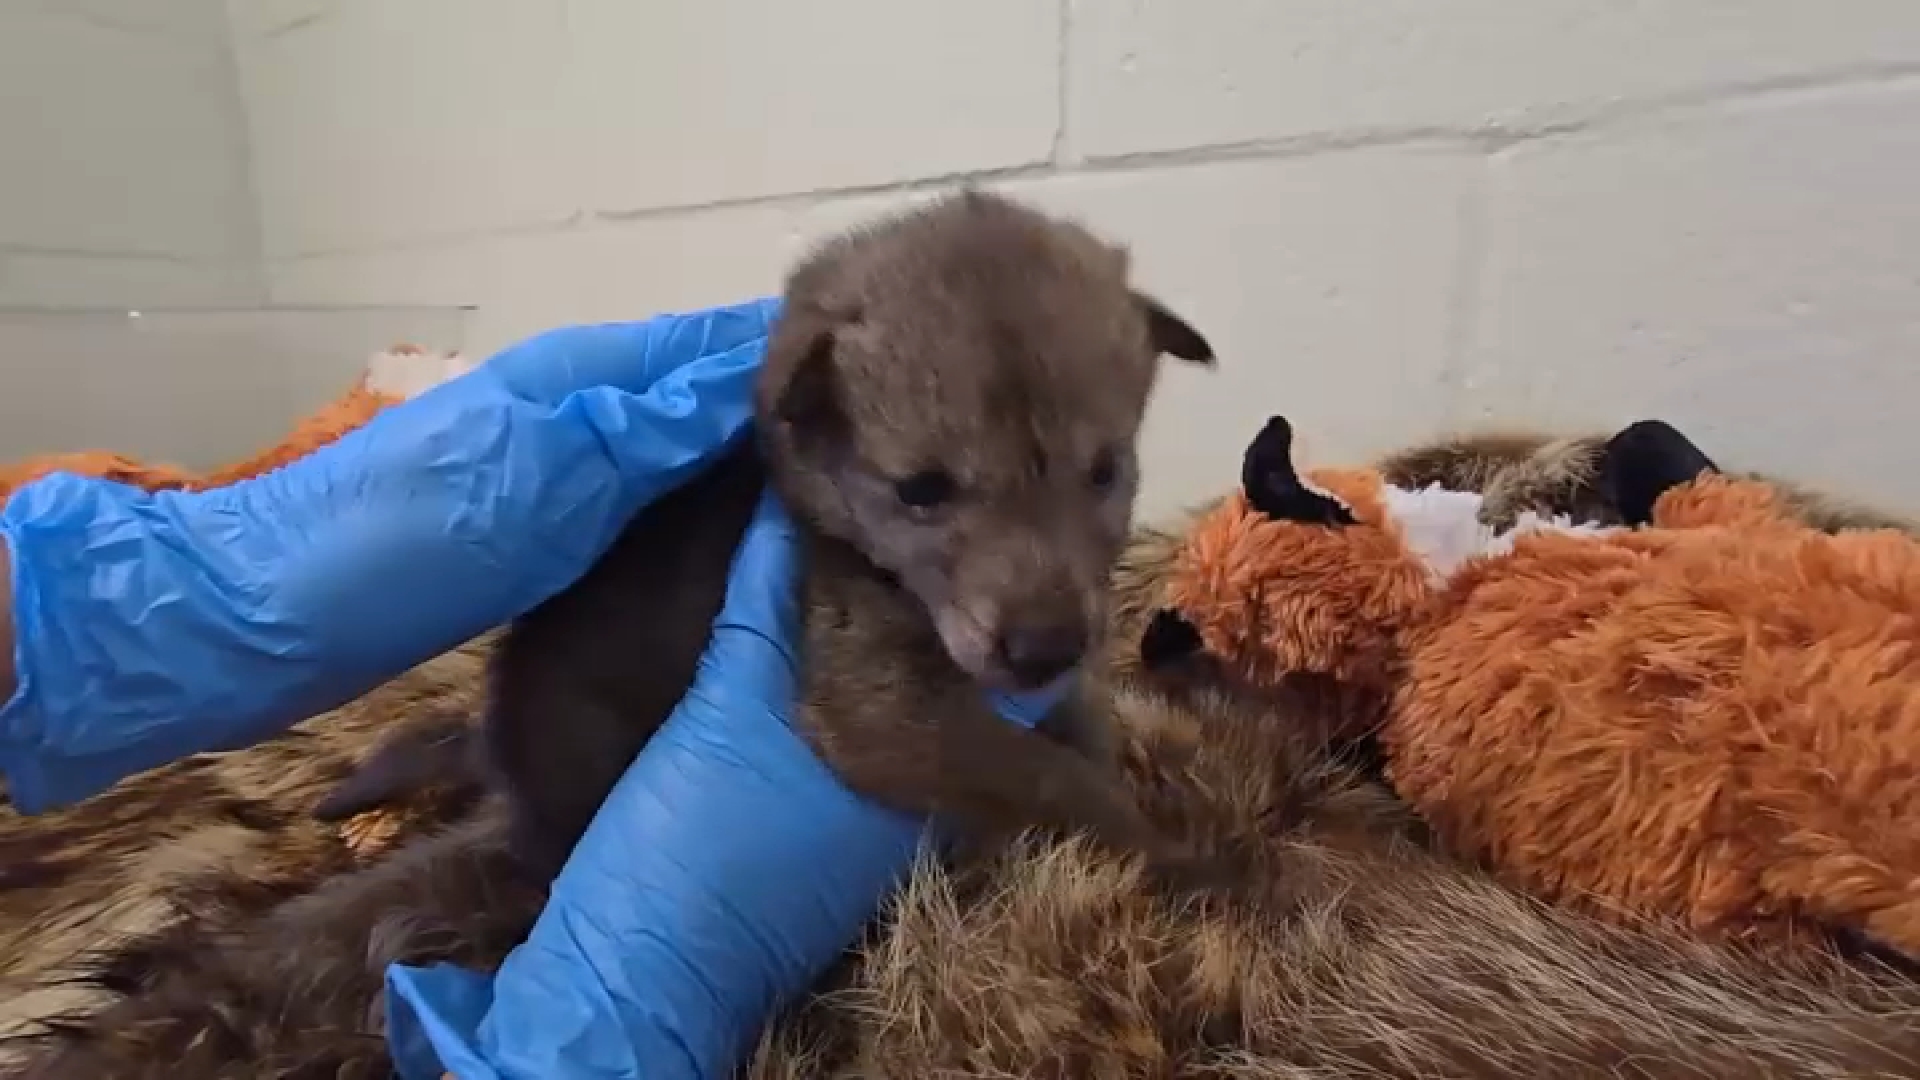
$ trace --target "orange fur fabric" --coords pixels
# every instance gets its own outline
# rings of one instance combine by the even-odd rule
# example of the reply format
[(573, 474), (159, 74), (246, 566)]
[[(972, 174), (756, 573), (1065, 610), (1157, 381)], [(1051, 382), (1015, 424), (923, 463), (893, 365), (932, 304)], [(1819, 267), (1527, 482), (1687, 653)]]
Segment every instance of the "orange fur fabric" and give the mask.
[(1315, 676), (1374, 691), (1379, 709), (1356, 712), (1354, 737), (1375, 732), (1389, 782), (1451, 848), (1543, 898), (1604, 915), (1677, 916), (1703, 935), (1780, 944), (1836, 934), (1920, 958), (1920, 646), (1920, 543), (1893, 529), (1821, 533), (1793, 519), (1771, 486), (1724, 476), (1677, 431), (1653, 421), (1632, 426), (1609, 443), (1601, 465), (1631, 527), (1610, 527), (1525, 515), (1506, 531), (1480, 523), (1478, 494), (1400, 490), (1368, 472), (1293, 471), (1287, 424), (1276, 417), (1248, 452), (1242, 488), (1197, 525), (1175, 564), (1162, 612), (1141, 642), (1149, 664), (1202, 656), (1261, 686)]
[(149, 464), (107, 451), (83, 451), (42, 455), (0, 468), (0, 503), (21, 487), (53, 472), (62, 471), (107, 479), (152, 491), (178, 489), (201, 490), (225, 486), (279, 468), (353, 431), (402, 398), (370, 389), (363, 377), (348, 392), (298, 422), (283, 441), (253, 456), (203, 474), (168, 464)]

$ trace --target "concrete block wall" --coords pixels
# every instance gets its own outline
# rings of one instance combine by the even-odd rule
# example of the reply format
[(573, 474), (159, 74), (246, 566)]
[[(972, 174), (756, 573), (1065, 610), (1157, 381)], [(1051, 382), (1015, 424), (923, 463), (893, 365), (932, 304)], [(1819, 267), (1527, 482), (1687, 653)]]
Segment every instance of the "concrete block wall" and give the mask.
[(248, 178), (247, 149), (227, 26), (220, 0), (9, 0), (0, 6), (0, 308), (233, 306), (258, 303), (264, 296), (255, 199)]
[(827, 230), (966, 174), (1073, 214), (1133, 245), (1145, 283), (1203, 327), (1224, 355), (1216, 376), (1170, 369), (1148, 426), (1147, 513), (1230, 484), (1241, 447), (1269, 412), (1287, 412), (1318, 460), (1349, 459), (1455, 426), (1610, 427), (1651, 414), (1682, 424), (1718, 456), (1920, 509), (1920, 206), (1920, 7), (1909, 0), (1367, 0), (649, 0), (230, 0), (271, 296), (278, 302), (480, 304), (469, 342), (481, 351), (554, 324), (705, 305), (772, 290), (799, 247)]

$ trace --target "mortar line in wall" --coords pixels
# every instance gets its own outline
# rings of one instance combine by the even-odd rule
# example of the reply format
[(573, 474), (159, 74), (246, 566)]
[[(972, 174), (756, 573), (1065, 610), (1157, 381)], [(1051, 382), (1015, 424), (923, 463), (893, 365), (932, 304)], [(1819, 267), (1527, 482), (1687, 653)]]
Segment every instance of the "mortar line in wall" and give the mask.
[(143, 251), (108, 251), (25, 244), (0, 243), (0, 256), (96, 260), (125, 262), (129, 261), (170, 264), (185, 267), (213, 265), (223, 265), (231, 261), (226, 257), (213, 253), (197, 255)]
[(679, 203), (614, 211), (574, 211), (537, 222), (470, 231), (418, 236), (386, 244), (316, 249), (268, 256), (271, 263), (284, 263), (312, 259), (374, 255), (426, 250), (480, 241), (563, 235), (602, 225), (620, 225), (667, 219), (679, 219), (719, 212), (747, 209), (802, 210), (829, 200), (888, 194), (907, 194), (943, 188), (962, 181), (991, 182), (1032, 178), (1057, 173), (1046, 161), (989, 169), (948, 173), (897, 181), (724, 198), (703, 202)]
[(951, 172), (902, 180), (716, 199), (711, 201), (640, 207), (627, 210), (586, 212), (529, 224), (413, 238), (383, 245), (316, 249), (268, 257), (272, 263), (429, 250), (486, 240), (505, 240), (519, 237), (563, 235), (601, 225), (617, 226), (739, 210), (762, 209), (802, 211), (828, 201), (887, 195), (907, 196), (941, 190), (960, 183), (992, 184), (1060, 177), (1124, 174), (1265, 158), (1275, 160), (1350, 150), (1419, 144), (1454, 145), (1470, 150), (1484, 149), (1478, 141), (1452, 132), (1423, 130), (1349, 135), (1337, 139), (1313, 139), (1311, 147), (1262, 141), (1082, 160), (1068, 166), (1039, 161), (986, 169)]
[(562, 234), (603, 225), (618, 225), (744, 209), (804, 210), (826, 201), (878, 195), (907, 195), (941, 189), (960, 182), (991, 183), (1062, 177), (1110, 175), (1251, 160), (1290, 160), (1343, 152), (1423, 146), (1486, 156), (1540, 140), (1619, 128), (1733, 102), (1902, 81), (1920, 76), (1920, 64), (1899, 64), (1757, 81), (1737, 85), (1565, 111), (1561, 116), (1530, 125), (1489, 124), (1478, 127), (1423, 126), (1322, 132), (1083, 158), (1067, 163), (1039, 160), (979, 170), (965, 170), (915, 178), (642, 207), (624, 210), (575, 211), (566, 217), (513, 226), (416, 237), (394, 243), (316, 249), (267, 257), (269, 263), (430, 250), (479, 241)]
[(1056, 123), (1048, 159), (1057, 165), (1065, 165), (1068, 160), (1067, 149), (1071, 92), (1071, 76), (1072, 0), (1056, 0)]
[[(804, 210), (829, 201), (883, 195), (908, 195), (940, 190), (959, 183), (996, 183), (1203, 165), (1256, 156), (1286, 156), (1260, 153), (1269, 143), (1210, 146), (1174, 151), (1086, 160), (1066, 167), (1042, 160), (976, 170), (964, 170), (869, 184), (848, 184), (802, 191), (728, 197), (702, 202), (684, 202), (617, 210), (577, 212), (539, 222), (456, 233), (420, 236), (386, 244), (316, 249), (269, 256), (269, 262), (281, 263), (311, 259), (374, 255), (433, 249), (478, 241), (558, 235), (602, 225), (623, 225), (745, 209)], [(1425, 133), (1409, 136), (1396, 133), (1382, 137), (1365, 137), (1325, 150), (1349, 149), (1435, 140)]]
[(1560, 116), (1528, 125), (1491, 126), (1484, 136), (1493, 152), (1532, 142), (1585, 134), (1608, 134), (1708, 113), (1733, 105), (1764, 105), (1810, 95), (1900, 84), (1920, 77), (1920, 62), (1902, 62), (1830, 69), (1825, 71), (1774, 76), (1604, 103), (1562, 107)]
[(1250, 158), (1286, 159), (1372, 148), (1418, 144), (1448, 145), (1489, 154), (1540, 140), (1589, 133), (1604, 133), (1735, 103), (1762, 103), (1774, 98), (1903, 82), (1920, 76), (1920, 62), (1830, 71), (1812, 75), (1788, 76), (1611, 103), (1562, 106), (1552, 115), (1531, 123), (1490, 122), (1476, 127), (1437, 125), (1316, 131), (1231, 142), (1135, 151), (1087, 158), (1075, 164), (1072, 171), (1118, 170)]

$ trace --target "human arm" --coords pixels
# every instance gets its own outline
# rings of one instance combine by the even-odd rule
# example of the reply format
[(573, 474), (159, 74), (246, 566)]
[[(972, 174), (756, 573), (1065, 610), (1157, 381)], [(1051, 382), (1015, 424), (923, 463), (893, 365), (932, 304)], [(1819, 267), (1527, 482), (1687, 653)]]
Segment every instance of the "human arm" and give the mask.
[(0, 535), (0, 700), (11, 699), (16, 687), (14, 668), (14, 635), (12, 611), (12, 562), (9, 545), (5, 541), (4, 537)]
[(0, 542), (9, 548), (15, 685), (0, 711), (0, 761), (14, 806), (29, 813), (85, 797), (133, 773), (197, 751), (240, 747), (356, 696), (407, 667), (525, 611), (584, 572), (634, 511), (702, 468), (748, 425), (752, 384), (777, 305), (760, 301), (697, 313), (549, 332), (496, 355), (475, 371), (377, 415), (368, 425), (282, 469), (214, 492), (152, 492), (60, 472), (16, 490), (0, 513)]
[(846, 945), (914, 854), (918, 823), (862, 801), (838, 783), (788, 725), (794, 686), (792, 528), (776, 500), (766, 497), (736, 553), (727, 598), (691, 690), (610, 795), (552, 889), (552, 898), (528, 939), (491, 979), (452, 968), (394, 969), (389, 978), (392, 1037), (403, 1077), (437, 1077), (442, 1067), (464, 1080), (593, 1077), (706, 1077), (718, 1075), (774, 1009)]

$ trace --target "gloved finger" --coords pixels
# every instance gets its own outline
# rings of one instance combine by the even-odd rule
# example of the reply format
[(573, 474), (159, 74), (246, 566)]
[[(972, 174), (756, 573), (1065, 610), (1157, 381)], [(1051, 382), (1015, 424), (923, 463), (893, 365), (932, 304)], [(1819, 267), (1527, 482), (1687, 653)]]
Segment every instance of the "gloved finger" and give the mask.
[(780, 308), (777, 299), (762, 299), (687, 313), (662, 314), (646, 320), (568, 327), (544, 332), (493, 355), (482, 366), (523, 398), (552, 404), (583, 388), (608, 385), (639, 394), (681, 364), (765, 339)]
[(1033, 691), (1016, 692), (1010, 691), (994, 691), (987, 695), (989, 704), (1002, 718), (1024, 727), (1033, 728), (1071, 692), (1074, 676), (1070, 673), (1049, 686)]
[(491, 1008), (477, 1033), (485, 1056), (505, 1076), (578, 1076), (702, 1080), (726, 1075), (764, 1023), (839, 955), (912, 861), (920, 825), (852, 795), (777, 716), (728, 694), (725, 684), (745, 673), (716, 667), (616, 787), (555, 885), (549, 904), (527, 940), (498, 971)]
[[(378, 679), (490, 626), (517, 616), (578, 579), (637, 511), (703, 471), (748, 429), (760, 348), (750, 345), (683, 366), (638, 395), (605, 385), (576, 392), (555, 408), (512, 398), (484, 371), (414, 401), (337, 445), (353, 451), (350, 459), (316, 457), (242, 488), (212, 494), (234, 509), (210, 520), (244, 526), (198, 546), (230, 558), (259, 549), (243, 569), (269, 591), (278, 621), (300, 629), (299, 647), (328, 659), (327, 670), (339, 678)], [(395, 611), (389, 596), (398, 581), (416, 590), (417, 602)]]
[[(733, 559), (724, 604), (714, 624), (714, 637), (706, 667), (727, 667), (737, 671), (776, 670), (790, 682), (796, 666), (791, 644), (798, 629), (797, 592), (794, 586), (798, 548), (794, 525), (776, 494), (770, 488), (763, 493)], [(761, 695), (770, 701), (782, 700), (788, 690), (774, 686), (763, 687)]]
[[(280, 470), (214, 492), (151, 494), (102, 481), (59, 474), (16, 492), (1, 521), (13, 551), (18, 691), (0, 712), (0, 757), (20, 806), (36, 811), (85, 796), (122, 776), (200, 750), (235, 748), (363, 692), (406, 667), (533, 607), (583, 574), (638, 509), (703, 470), (748, 428), (762, 345), (756, 340), (679, 367), (637, 394), (604, 385), (581, 390), (552, 405), (514, 397), (491, 372), (474, 372), (383, 413), (366, 426)], [(409, 603), (393, 605), (394, 590), (408, 589)]]
[[(624, 504), (618, 508), (621, 524), (641, 507), (677, 488), (719, 455), (752, 421), (753, 391), (764, 355), (764, 340), (750, 339), (728, 350), (707, 353), (666, 373), (637, 394), (612, 386), (595, 386), (575, 391), (562, 400), (553, 413), (557, 422), (579, 419), (578, 427), (597, 440), (597, 448), (623, 481)], [(611, 543), (611, 532), (599, 538)]]

